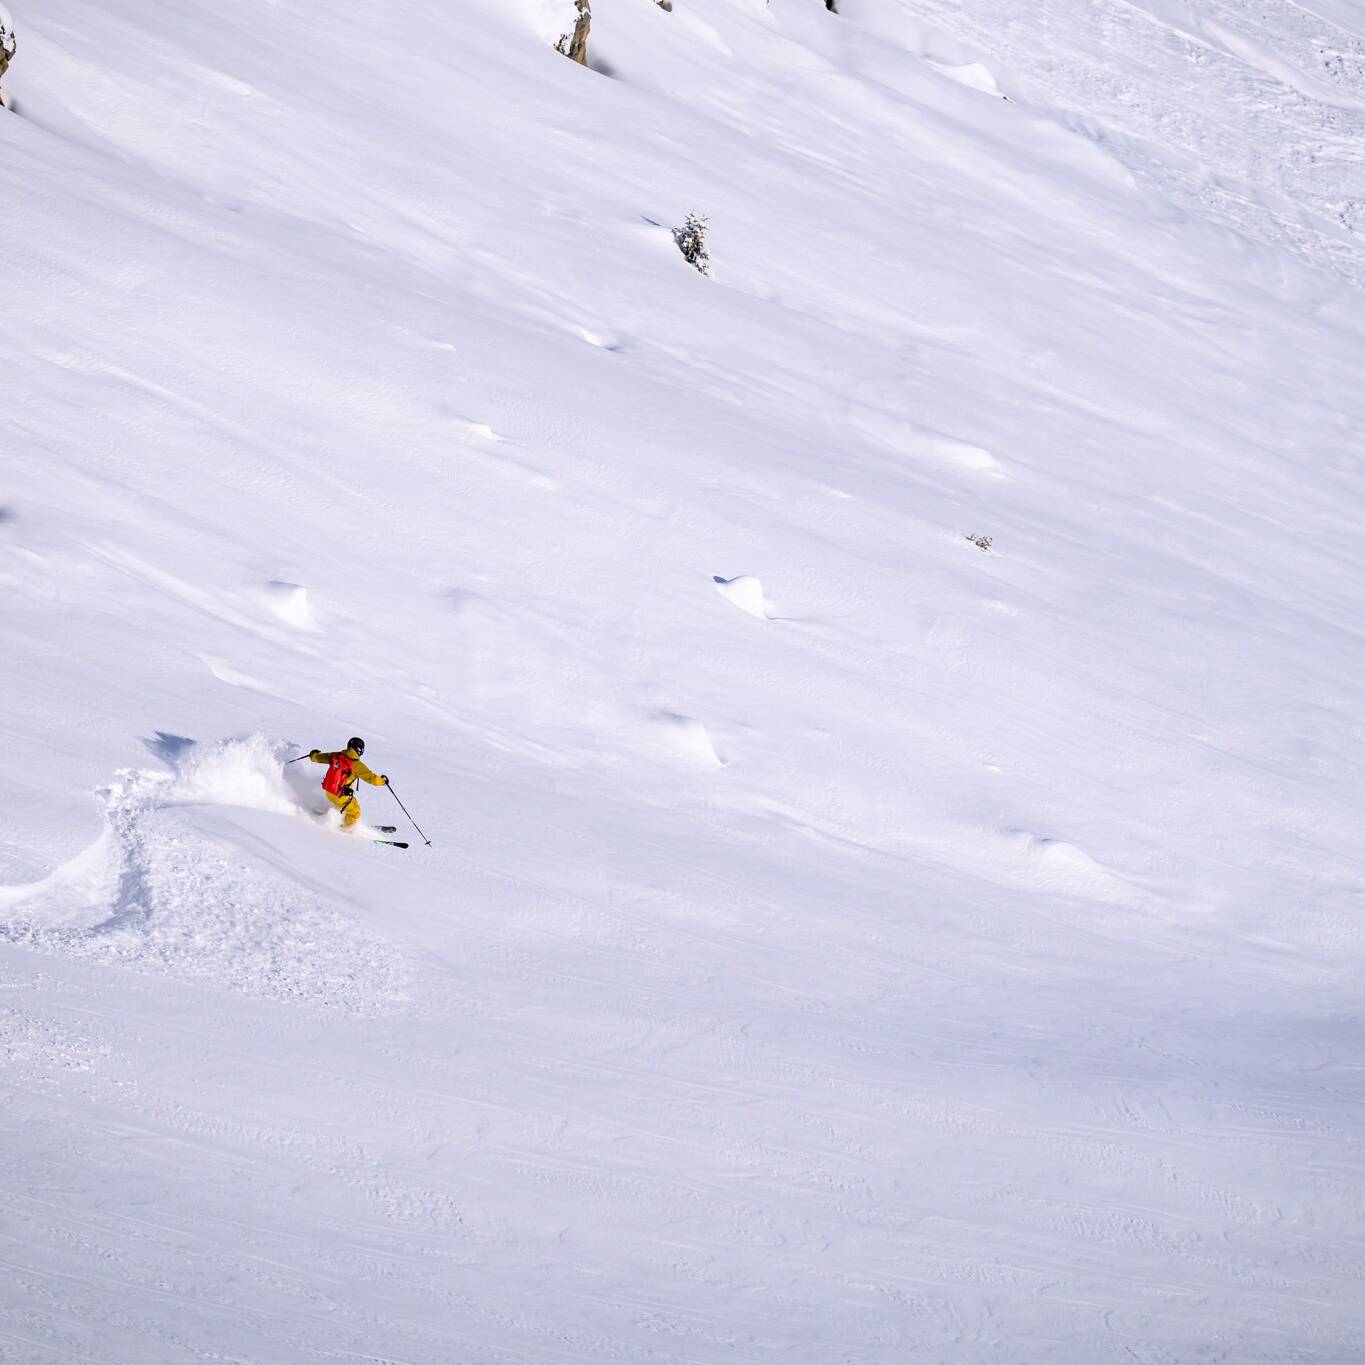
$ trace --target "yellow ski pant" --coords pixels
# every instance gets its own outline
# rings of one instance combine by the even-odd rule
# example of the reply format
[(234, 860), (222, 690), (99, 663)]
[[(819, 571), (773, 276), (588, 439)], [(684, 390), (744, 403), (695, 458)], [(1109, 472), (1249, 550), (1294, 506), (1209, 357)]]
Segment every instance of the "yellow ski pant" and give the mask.
[(354, 795), (335, 795), (329, 792), (323, 792), (328, 801), (342, 813), (342, 830), (350, 830), (361, 819), (361, 809), (359, 801)]

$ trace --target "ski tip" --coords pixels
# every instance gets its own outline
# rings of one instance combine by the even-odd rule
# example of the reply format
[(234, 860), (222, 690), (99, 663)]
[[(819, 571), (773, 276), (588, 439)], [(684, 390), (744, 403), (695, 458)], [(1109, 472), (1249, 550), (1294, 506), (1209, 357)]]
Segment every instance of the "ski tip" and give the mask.
[(409, 848), (409, 844), (405, 842), (387, 839), (376, 839), (372, 841), (373, 843), (405, 849)]

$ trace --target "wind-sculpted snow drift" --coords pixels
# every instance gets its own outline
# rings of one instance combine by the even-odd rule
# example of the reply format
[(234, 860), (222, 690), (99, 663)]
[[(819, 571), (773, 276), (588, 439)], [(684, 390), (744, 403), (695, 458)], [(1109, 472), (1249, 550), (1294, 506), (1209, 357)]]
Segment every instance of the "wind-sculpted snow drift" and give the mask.
[[(362, 1359), (429, 1365), (1195, 1365), (1343, 1365), (1363, 1359), (1359, 1087), (1365, 659), (1360, 610), (1365, 337), (1358, 193), (1365, 25), (1347, 1), (847, 0), (615, 0), (594, 5), (588, 69), (554, 50), (576, 15), (571, 0), (214, 5), (49, 0), (24, 6), (0, 132), (4, 176), (0, 570), (5, 806), (0, 828), (0, 1363), (323, 1365)], [(419, 823), (405, 851), (339, 832), (304, 753), (354, 735), (393, 790), (361, 789), (365, 825)], [(672, 229), (707, 217), (710, 276), (689, 267)]]

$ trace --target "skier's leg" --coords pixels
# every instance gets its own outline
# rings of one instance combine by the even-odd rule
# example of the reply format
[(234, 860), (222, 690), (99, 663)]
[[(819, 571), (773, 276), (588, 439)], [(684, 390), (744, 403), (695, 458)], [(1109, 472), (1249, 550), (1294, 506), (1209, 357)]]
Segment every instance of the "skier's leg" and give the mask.
[(343, 831), (348, 831), (358, 823), (361, 817), (361, 808), (359, 802), (353, 794), (341, 808), (343, 817), (342, 825)]
[(342, 831), (350, 830), (360, 820), (360, 806), (358, 800), (352, 795), (335, 795), (331, 793), (324, 793), (327, 799), (342, 815)]

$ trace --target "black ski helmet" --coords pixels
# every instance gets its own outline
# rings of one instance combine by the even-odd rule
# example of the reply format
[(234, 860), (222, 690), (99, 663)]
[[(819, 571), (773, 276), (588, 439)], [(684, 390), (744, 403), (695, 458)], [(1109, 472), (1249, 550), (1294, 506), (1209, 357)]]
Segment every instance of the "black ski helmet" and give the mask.
[(364, 740), (356, 736), (348, 740), (347, 748), (354, 751), (358, 757), (364, 754), (365, 747)]

